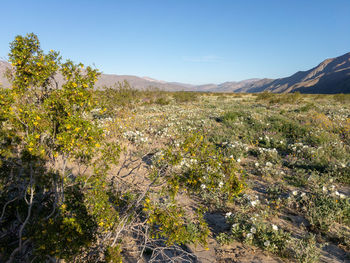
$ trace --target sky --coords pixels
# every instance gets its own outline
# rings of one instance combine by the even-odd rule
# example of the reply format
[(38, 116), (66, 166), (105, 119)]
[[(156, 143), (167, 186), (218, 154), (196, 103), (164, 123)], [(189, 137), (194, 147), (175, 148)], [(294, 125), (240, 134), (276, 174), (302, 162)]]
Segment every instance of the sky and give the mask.
[(0, 59), (7, 59), (9, 44), (17, 36), (32, 32), (38, 35), (42, 48), (46, 51), (52, 49), (60, 52), (63, 58), (94, 66), (104, 73), (112, 74), (146, 76), (160, 80), (181, 82), (193, 84), (218, 83), (254, 78), (276, 78), (288, 76), (300, 70), (307, 70), (315, 66), (327, 58), (334, 57), (350, 52), (350, 0), (113, 0), (30, 0), (0, 0)]

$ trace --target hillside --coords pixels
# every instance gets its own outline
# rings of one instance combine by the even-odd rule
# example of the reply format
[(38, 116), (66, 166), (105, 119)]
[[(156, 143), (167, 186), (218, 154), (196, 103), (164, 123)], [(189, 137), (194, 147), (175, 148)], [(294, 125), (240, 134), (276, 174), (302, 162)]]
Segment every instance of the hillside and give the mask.
[(319, 93), (325, 94), (344, 93), (350, 93), (350, 53), (345, 54), (335, 58), (327, 59), (315, 67), (307, 71), (300, 71), (289, 77), (266, 81), (266, 83), (259, 81), (255, 82), (252, 87), (247, 86), (239, 89), (235, 89), (236, 92), (253, 92), (270, 91), (276, 93), (287, 93), (291, 92), (312, 93), (312, 94)]
[[(115, 86), (117, 82), (122, 82), (125, 80), (129, 82), (131, 86), (137, 89), (142, 90), (149, 88), (157, 88), (162, 90), (171, 91), (176, 91), (187, 90), (191, 89), (192, 85), (179, 83), (173, 83), (162, 81), (157, 80), (147, 77), (140, 77), (129, 75), (104, 74), (102, 73), (96, 84), (96, 88), (110, 87)], [(0, 61), (0, 83), (5, 87), (9, 87), (9, 83), (4, 75), (6, 69), (10, 67), (9, 63), (4, 61)], [(55, 77), (59, 83), (62, 83), (62, 77), (60, 76)]]
[[(187, 91), (208, 92), (244, 92), (253, 93), (267, 91), (278, 93), (288, 93), (292, 92), (329, 94), (342, 93), (350, 93), (350, 52), (338, 57), (327, 59), (312, 69), (305, 71), (300, 71), (288, 77), (276, 79), (270, 79), (266, 78), (262, 79), (251, 79), (235, 82), (235, 81), (216, 84), (193, 85), (176, 82), (170, 82), (162, 81), (146, 77), (141, 77), (129, 75), (102, 74), (96, 84), (97, 88), (109, 87), (113, 86), (117, 83), (127, 80), (133, 88), (143, 90), (151, 87), (169, 91), (178, 91), (183, 90)], [(9, 65), (8, 62), (0, 61), (0, 82), (4, 87), (8, 87), (9, 83), (4, 77), (3, 74)]]

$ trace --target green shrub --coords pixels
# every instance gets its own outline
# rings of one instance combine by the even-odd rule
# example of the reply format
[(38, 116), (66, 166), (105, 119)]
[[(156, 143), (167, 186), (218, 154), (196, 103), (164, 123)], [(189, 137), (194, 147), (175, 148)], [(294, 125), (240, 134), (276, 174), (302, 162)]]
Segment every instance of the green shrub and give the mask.
[(339, 94), (333, 95), (333, 99), (338, 102), (343, 103), (350, 102), (350, 94), (341, 94), (343, 93)]
[(200, 95), (198, 93), (192, 92), (178, 91), (180, 92), (174, 92), (172, 95), (176, 102), (179, 103), (193, 102), (197, 100)]

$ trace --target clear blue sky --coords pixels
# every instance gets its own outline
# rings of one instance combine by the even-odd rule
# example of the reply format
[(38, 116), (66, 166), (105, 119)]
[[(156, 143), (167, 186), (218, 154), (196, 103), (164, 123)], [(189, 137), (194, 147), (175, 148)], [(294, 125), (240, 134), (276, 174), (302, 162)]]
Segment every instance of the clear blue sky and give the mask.
[(105, 73), (125, 74), (151, 77), (162, 80), (183, 82), (196, 84), (215, 83), (261, 77), (275, 78), (287, 76), (297, 71), (311, 68), (326, 58), (338, 56), (350, 51), (350, 0), (123, 0), (69, 0), (43, 1), (33, 0), (2, 0), (0, 16), (0, 58), (6, 58), (9, 48), (9, 44), (17, 34), (33, 32), (38, 35), (44, 50), (54, 49), (61, 52), (62, 57), (87, 64), (95, 63), (96, 67)]

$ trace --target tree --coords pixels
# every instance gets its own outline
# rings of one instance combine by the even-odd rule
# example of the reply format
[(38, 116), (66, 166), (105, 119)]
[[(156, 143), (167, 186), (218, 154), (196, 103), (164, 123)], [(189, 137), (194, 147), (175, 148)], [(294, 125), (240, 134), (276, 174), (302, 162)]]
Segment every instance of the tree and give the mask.
[[(117, 163), (119, 154), (119, 146), (111, 143), (102, 145), (103, 137), (103, 130), (99, 128), (92, 115), (92, 111), (97, 105), (92, 92), (99, 73), (90, 67), (85, 68), (81, 63), (77, 65), (70, 61), (62, 63), (58, 52), (51, 51), (46, 54), (41, 49), (37, 35), (29, 34), (25, 37), (17, 36), (10, 46), (9, 60), (13, 67), (6, 73), (13, 86), (8, 90), (1, 90), (0, 133), (1, 150), (0, 185), (1, 189), (0, 202), (2, 208), (0, 220), (2, 226), (0, 243), (2, 259), (16, 262), (34, 260), (41, 262), (50, 258), (72, 260), (93, 242), (101, 232), (111, 229), (114, 222), (117, 222), (118, 214), (109, 201), (109, 191), (106, 181), (106, 174), (111, 164)], [(89, 174), (80, 171), (73, 173), (67, 167), (69, 162), (71, 168), (91, 167), (94, 171)], [(60, 87), (55, 79), (59, 73), (63, 76), (64, 82)], [(90, 198), (93, 192), (95, 198)]]

